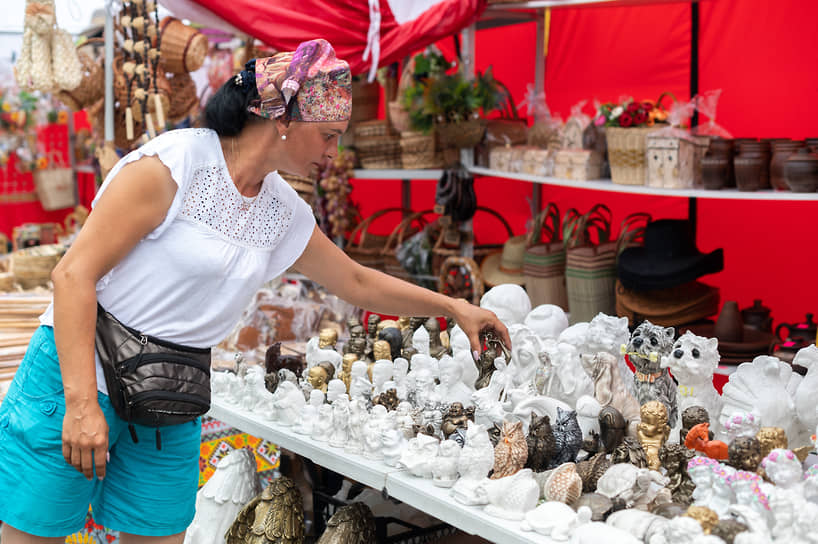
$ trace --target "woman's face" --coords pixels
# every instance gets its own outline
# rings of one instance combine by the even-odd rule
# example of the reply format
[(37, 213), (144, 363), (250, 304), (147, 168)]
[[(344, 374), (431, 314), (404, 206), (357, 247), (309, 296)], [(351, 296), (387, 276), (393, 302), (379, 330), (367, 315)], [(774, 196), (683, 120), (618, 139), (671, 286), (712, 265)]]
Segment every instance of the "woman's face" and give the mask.
[(286, 155), (286, 163), (281, 169), (293, 174), (308, 177), (312, 170), (319, 167), (327, 157), (334, 159), (337, 155), (340, 135), (346, 131), (349, 123), (345, 121), (341, 122), (298, 122), (292, 121), (285, 127), (279, 124), (279, 132), (288, 136), (285, 143)]

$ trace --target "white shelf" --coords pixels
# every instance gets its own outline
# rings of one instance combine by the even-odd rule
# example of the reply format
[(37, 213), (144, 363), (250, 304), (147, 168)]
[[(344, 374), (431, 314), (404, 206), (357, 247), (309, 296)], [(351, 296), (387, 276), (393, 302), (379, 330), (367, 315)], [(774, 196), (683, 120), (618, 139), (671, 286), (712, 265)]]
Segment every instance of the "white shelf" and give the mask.
[(438, 169), (403, 170), (399, 169), (384, 170), (378, 169), (355, 169), (352, 179), (386, 179), (409, 180), (438, 180), (441, 176), (444, 170)]
[(797, 193), (786, 191), (773, 191), (769, 190), (752, 192), (744, 192), (734, 189), (716, 190), (694, 189), (669, 189), (615, 184), (610, 180), (578, 181), (493, 170), (480, 167), (474, 167), (469, 170), (477, 175), (510, 179), (548, 185), (622, 193), (651, 195), (655, 196), (733, 200), (784, 201), (818, 201), (818, 193)]
[(635, 5), (652, 5), (664, 3), (680, 3), (680, 0), (532, 0), (530, 1), (489, 4), (486, 11), (523, 10), (536, 10), (548, 8), (565, 8), (595, 5), (599, 7), (606, 5), (616, 6)]
[(256, 437), (267, 440), (282, 448), (309, 459), (320, 465), (379, 491), (385, 490), (390, 496), (468, 533), (477, 535), (499, 544), (556, 544), (551, 539), (535, 533), (524, 532), (519, 529), (520, 522), (505, 520), (488, 516), (481, 507), (471, 507), (460, 504), (451, 497), (449, 489), (437, 487), (429, 480), (414, 477), (405, 470), (387, 466), (383, 462), (370, 460), (358, 455), (345, 453), (342, 449), (332, 448), (326, 443), (318, 442), (306, 436), (294, 433), (291, 429), (266, 420), (257, 414), (248, 412), (219, 398), (213, 398), (208, 415), (224, 423)]

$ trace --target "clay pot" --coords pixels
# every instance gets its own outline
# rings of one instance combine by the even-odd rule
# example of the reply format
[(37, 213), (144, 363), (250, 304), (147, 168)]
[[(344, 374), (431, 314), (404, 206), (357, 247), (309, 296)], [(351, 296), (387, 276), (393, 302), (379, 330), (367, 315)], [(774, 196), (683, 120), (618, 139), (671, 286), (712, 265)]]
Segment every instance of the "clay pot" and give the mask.
[(804, 143), (799, 141), (789, 141), (785, 142), (774, 142), (773, 145), (772, 157), (770, 165), (770, 181), (773, 188), (777, 190), (789, 190), (786, 180), (784, 169), (785, 163), (790, 156), (804, 146)]
[(719, 315), (713, 330), (714, 334), (720, 341), (735, 342), (741, 342), (743, 338), (743, 332), (744, 328), (741, 314), (736, 301), (726, 301)]
[(807, 148), (809, 148), (814, 152), (818, 152), (818, 138), (806, 138), (805, 140), (805, 144)]
[(794, 192), (815, 192), (818, 187), (818, 154), (812, 153), (806, 148), (802, 148), (796, 153), (791, 154), (785, 162), (785, 173), (787, 185)]
[(736, 182), (739, 190), (752, 191), (770, 188), (770, 165), (771, 155), (769, 142), (740, 141), (739, 146), (739, 152), (734, 161), (736, 176)]
[(729, 155), (712, 155), (708, 152), (700, 161), (704, 188), (710, 190), (718, 190), (727, 186), (727, 181), (730, 177), (732, 161)]
[(762, 305), (762, 301), (759, 299), (755, 299), (753, 306), (741, 310), (742, 319), (745, 325), (766, 332), (772, 332), (772, 319), (770, 315), (771, 311), (770, 309)]

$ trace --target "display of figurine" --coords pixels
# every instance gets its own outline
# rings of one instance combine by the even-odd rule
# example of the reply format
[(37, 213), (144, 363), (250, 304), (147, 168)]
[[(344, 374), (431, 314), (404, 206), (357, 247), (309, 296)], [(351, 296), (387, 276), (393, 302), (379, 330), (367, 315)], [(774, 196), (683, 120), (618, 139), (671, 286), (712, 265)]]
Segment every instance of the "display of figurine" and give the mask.
[(329, 381), (327, 387), (327, 391), (326, 396), (327, 402), (332, 403), (339, 398), (344, 397), (348, 399), (350, 398), (347, 394), (347, 389), (345, 385), (342, 380), (336, 378)]
[(350, 337), (344, 347), (344, 354), (353, 354), (356, 356), (356, 360), (367, 361), (369, 360), (366, 353), (366, 338), (360, 337)]
[(390, 359), (379, 359), (369, 366), (372, 385), (371, 396), (375, 396), (385, 392), (385, 384), (393, 378), (394, 366)]
[(727, 437), (728, 444), (732, 442), (738, 437), (756, 437), (761, 427), (760, 419), (752, 412), (734, 412), (722, 423)]
[(590, 493), (596, 491), (599, 478), (607, 471), (611, 464), (606, 454), (599, 453), (594, 455), (589, 459), (576, 463), (576, 470), (582, 480), (583, 484), (582, 488), (584, 493)]
[(668, 423), (671, 427), (675, 426), (677, 419), (677, 387), (667, 368), (661, 368), (661, 358), (670, 354), (674, 344), (675, 332), (673, 327), (662, 327), (654, 325), (646, 320), (635, 329), (624, 349), (635, 369), (634, 380), (635, 396), (640, 405), (652, 400), (657, 400), (665, 404), (668, 412)]
[(363, 453), (363, 438), (364, 428), (368, 420), (368, 415), (365, 402), (361, 400), (351, 400), (349, 406), (349, 424), (348, 428), (349, 432), (347, 442), (343, 450), (348, 453), (359, 454)]
[(582, 367), (586, 374), (594, 381), (594, 398), (604, 407), (610, 406), (617, 409), (626, 420), (636, 425), (640, 417), (640, 405), (630, 392), (620, 374), (618, 367), (618, 357), (607, 352), (598, 352), (594, 354), (582, 354), (581, 359)]
[(374, 516), (370, 508), (361, 502), (356, 502), (340, 507), (327, 521), (325, 530), (316, 544), (368, 544), (376, 542), (376, 524)]
[(373, 343), (372, 357), (375, 362), (380, 361), (392, 361), (391, 347), (389, 343), (385, 340), (375, 340)]
[(666, 470), (665, 474), (669, 480), (667, 487), (671, 491), (672, 500), (677, 503), (688, 505), (692, 502), (692, 495), (695, 485), (690, 478), (687, 472), (688, 463), (694, 456), (693, 452), (680, 444), (670, 444), (666, 443), (659, 449), (659, 458), (662, 465)]
[(548, 467), (553, 468), (567, 462), (574, 462), (579, 451), (582, 445), (582, 432), (578, 424), (575, 410), (567, 411), (557, 408), (557, 417), (552, 426), (552, 430), (555, 440), (555, 453), (550, 462)]
[(628, 391), (633, 395), (633, 374), (621, 353), (621, 346), (627, 343), (630, 337), (629, 323), (626, 317), (610, 316), (599, 312), (587, 325), (584, 339), (580, 345), (576, 345), (582, 353), (588, 353), (592, 354), (604, 351), (617, 357), (620, 377)]
[(304, 514), (301, 494), (293, 481), (285, 476), (274, 480), (242, 509), (225, 535), (225, 544), (301, 544), (304, 540)]
[(359, 398), (367, 400), (371, 397), (372, 385), (367, 375), (368, 371), (368, 366), (366, 362), (359, 360), (352, 364), (351, 370), (350, 385), (349, 392), (350, 398), (354, 400)]
[(701, 423), (694, 426), (688, 433), (684, 443), (687, 448), (695, 450), (704, 454), (714, 459), (725, 460), (728, 458), (728, 446), (724, 442), (716, 440), (710, 440), (709, 423)]
[(525, 467), (537, 472), (545, 471), (549, 466), (550, 459), (555, 456), (556, 442), (553, 431), (550, 424), (550, 418), (546, 415), (541, 417), (532, 412), (528, 433), (526, 438), (528, 454)]
[(389, 411), (395, 410), (400, 402), (397, 393), (397, 389), (391, 388), (373, 398), (371, 403), (374, 405), (382, 405)]
[(319, 331), (318, 342), (318, 347), (321, 349), (334, 349), (338, 339), (338, 333), (336, 329), (332, 328), (324, 328)]
[(440, 444), (437, 456), (432, 466), (433, 480), (434, 485), (440, 487), (449, 488), (454, 484), (458, 476), (458, 464), (461, 451), (460, 445), (456, 442), (452, 440), (444, 440)]
[(583, 485), (582, 480), (576, 469), (576, 464), (569, 462), (561, 465), (555, 469), (551, 470), (542, 487), (542, 494), (546, 501), (556, 501), (571, 505), (581, 496)]
[[(721, 413), (722, 404), (721, 397), (713, 385), (713, 376), (720, 360), (717, 338), (706, 338), (695, 335), (688, 331), (676, 340), (669, 355), (662, 356), (661, 367), (669, 369), (678, 383), (678, 410), (683, 411), (690, 406), (701, 406), (710, 414), (716, 415)], [(716, 420), (712, 430), (718, 431), (720, 426)]]
[(389, 427), (383, 429), (381, 436), (383, 459), (385, 464), (392, 467), (396, 466), (407, 446), (407, 441), (403, 434), (400, 430)]
[(480, 307), (491, 310), (506, 327), (510, 327), (515, 324), (522, 324), (532, 308), (529, 296), (521, 286), (513, 284), (500, 284), (486, 291), (481, 298), (480, 303)]
[(274, 418), (280, 426), (292, 426), (297, 422), (304, 408), (306, 401), (302, 392), (296, 385), (286, 381), (279, 384), (276, 392), (273, 396), (272, 403)]
[(250, 448), (241, 448), (232, 451), (218, 461), (215, 472), (199, 490), (196, 497), (195, 517), (185, 533), (184, 544), (221, 544), (225, 541), (223, 536), (230, 527), (243, 506), (262, 491), (259, 483), (255, 455)]
[[(664, 523), (658, 531), (652, 534), (649, 540), (650, 544), (710, 544), (711, 540), (709, 537), (704, 536), (704, 531), (699, 521), (690, 517), (683, 516), (671, 519)], [(714, 544), (722, 544), (719, 540)]]
[[(707, 410), (700, 406), (689, 406), (682, 411), (681, 416), (681, 427), (679, 433), (679, 443), (684, 444), (686, 438), (690, 430), (695, 426), (702, 423), (710, 423), (710, 418)], [(713, 439), (713, 434), (710, 432), (708, 439)]]
[(441, 337), (441, 328), (437, 318), (427, 318), (423, 325), (429, 336), (429, 355), (438, 359), (447, 354), (447, 348), (442, 344)]
[(348, 353), (343, 356), (342, 362), (342, 366), (338, 374), (337, 379), (339, 379), (344, 383), (347, 394), (349, 391), (351, 380), (351, 369), (352, 365), (358, 358), (356, 354), (352, 353)]
[(312, 431), (313, 425), (317, 419), (320, 408), (324, 403), (325, 397), (324, 393), (314, 388), (310, 393), (309, 401), (304, 406), (300, 417), (296, 425), (294, 426), (293, 431), (299, 434), (307, 435), (311, 435)]
[(493, 346), (489, 346), (479, 355), (478, 366), (479, 374), (475, 384), (475, 389), (480, 390), (488, 387), (495, 369), (494, 361), (499, 355)]
[(383, 460), (382, 429), (380, 425), (373, 422), (374, 416), (370, 415), (368, 423), (363, 428), (363, 454), (367, 459), (376, 460)]
[(313, 425), (311, 436), (312, 439), (319, 442), (328, 442), (333, 431), (332, 414), (332, 405), (328, 404), (324, 404), (319, 409), (318, 415)]
[(787, 435), (784, 429), (779, 427), (766, 427), (761, 427), (756, 435), (761, 447), (761, 453), (762, 459), (767, 457), (774, 449), (788, 449), (788, 440)]
[(522, 520), (527, 512), (535, 508), (539, 499), (540, 489), (530, 469), (517, 470), (514, 474), (498, 479), (486, 480), (483, 485), (490, 503), (484, 508), (487, 514), (499, 518), (513, 520)]
[[(736, 412), (754, 412), (765, 427), (778, 427), (784, 430), (785, 436), (798, 437), (801, 430), (797, 415), (793, 398), (802, 377), (793, 373), (792, 366), (772, 356), (757, 356), (753, 361), (740, 364), (730, 376), (722, 391), (723, 406), (720, 419), (722, 423)], [(764, 451), (764, 443), (762, 439), (762, 451)]]
[(728, 446), (728, 464), (738, 470), (752, 472), (756, 472), (762, 459), (761, 448), (761, 444), (757, 438), (741, 436), (734, 439)]
[(628, 463), (640, 468), (647, 468), (648, 464), (647, 458), (643, 448), (637, 439), (626, 436), (611, 454), (611, 460), (612, 464), (624, 463)]
[(542, 346), (547, 357), (541, 356), (541, 361), (545, 372), (549, 377), (542, 394), (562, 400), (573, 407), (579, 398), (585, 395), (593, 396), (594, 388), (592, 379), (583, 371), (580, 356), (580, 352), (574, 345), (564, 342), (545, 341)]
[(342, 355), (332, 348), (323, 348), (319, 347), (320, 341), (318, 337), (313, 337), (307, 342), (305, 352), (306, 365), (308, 368), (323, 362), (332, 365), (334, 371), (341, 367)]
[(688, 464), (688, 475), (696, 486), (693, 492), (693, 505), (700, 506), (705, 506), (721, 514), (725, 514), (733, 500), (733, 496), (728, 479), (734, 470), (709, 457), (695, 456)]
[(619, 411), (611, 406), (602, 407), (598, 417), (600, 432), (599, 440), (602, 448), (606, 453), (611, 454), (622, 442), (625, 437), (627, 426), (627, 422)]
[(454, 325), (450, 330), (450, 340), (452, 355), (454, 359), (460, 363), (463, 369), (462, 380), (468, 387), (473, 388), (479, 376), (478, 366), (471, 349), (469, 339), (459, 326)]
[(463, 375), (463, 365), (450, 356), (446, 355), (439, 360), (440, 384), (437, 386), (435, 391), (438, 397), (445, 400), (450, 403), (457, 402), (469, 408), (473, 403), (471, 398), (474, 391), (470, 388), (462, 381)]
[(648, 468), (655, 470), (660, 470), (661, 464), (659, 457), (659, 451), (669, 437), (670, 432), (670, 428), (667, 424), (667, 410), (664, 404), (658, 401), (649, 401), (641, 406), (640, 413), (641, 421), (637, 428), (638, 439), (645, 453), (648, 463)]
[(545, 536), (556, 542), (566, 542), (570, 540), (575, 528), (591, 521), (592, 511), (587, 506), (578, 508), (576, 512), (572, 508), (561, 502), (550, 501), (543, 503), (526, 513), (520, 527), (524, 531), (533, 531)]
[(325, 393), (327, 392), (327, 384), (334, 376), (334, 369), (330, 363), (322, 362), (305, 370), (306, 374), (307, 374), (305, 378), (313, 389), (318, 389)]
[(527, 459), (528, 453), (525, 434), (523, 432), (522, 423), (518, 422), (512, 423), (504, 422), (499, 441), (494, 449), (495, 458), (494, 469), (491, 479), (497, 479), (512, 475), (524, 467)]
[(727, 477), (727, 483), (733, 493), (734, 499), (734, 505), (731, 505), (730, 509), (735, 509), (735, 505), (739, 505), (754, 511), (757, 516), (769, 527), (772, 523), (772, 515), (770, 510), (769, 499), (766, 492), (762, 488), (763, 482), (760, 476), (754, 472), (739, 470)]
[(472, 505), (487, 504), (488, 500), (485, 491), (481, 488), (481, 484), (487, 477), (494, 464), (494, 450), (486, 430), (480, 425), (469, 421), (466, 436), (466, 443), (462, 449), (458, 463), (458, 472), (461, 476), (452, 487), (452, 495), (459, 502), (466, 505)]
[(270, 393), (274, 393), (280, 380), (280, 376), (279, 371), (285, 368), (298, 375), (300, 375), (304, 367), (304, 362), (299, 356), (291, 355), (281, 355), (281, 343), (277, 342), (268, 347), (265, 353), (265, 384)]
[(569, 326), (569, 322), (564, 310), (559, 306), (551, 304), (543, 304), (532, 309), (527, 315), (524, 320), (524, 325), (531, 329), (537, 336), (543, 339), (551, 338), (555, 339)]
[(429, 356), (430, 354), (430, 337), (429, 333), (425, 327), (421, 325), (414, 332), (412, 336), (412, 341), (411, 345), (417, 355), (418, 354)]
[(667, 485), (668, 479), (660, 473), (646, 468), (639, 468), (629, 463), (618, 463), (611, 465), (597, 482), (597, 492), (609, 498), (615, 502), (620, 501), (628, 508), (647, 510), (649, 505), (653, 502), (662, 488)]
[(273, 396), (267, 389), (265, 385), (265, 371), (259, 366), (247, 366), (244, 378), (244, 386), (240, 394), (238, 404), (244, 409), (248, 411), (265, 411), (268, 407)]
[(372, 313), (367, 317), (366, 335), (365, 337), (366, 341), (366, 355), (370, 360), (374, 360), (374, 344), (377, 339), (377, 327), (381, 320), (379, 315)]
[(340, 397), (332, 403), (332, 424), (333, 428), (329, 440), (329, 446), (337, 448), (342, 448), (346, 445), (349, 435), (348, 427), (349, 423), (349, 400), (345, 397)]
[(818, 346), (812, 344), (807, 347), (800, 349), (793, 359), (793, 363), (808, 370), (795, 391), (793, 399), (799, 421), (804, 429), (814, 430), (818, 425), (818, 410), (816, 406), (815, 394), (818, 389)]
[(702, 530), (706, 534), (710, 534), (711, 531), (719, 521), (719, 517), (717, 513), (711, 509), (703, 506), (693, 505), (689, 507), (685, 516), (693, 519), (698, 522)]
[(413, 476), (429, 479), (433, 478), (433, 473), (434, 463), (438, 453), (440, 441), (436, 438), (422, 433), (409, 440), (407, 445), (400, 459), (400, 465), (405, 466)]
[(399, 399), (402, 401), (406, 400), (408, 395), (407, 380), (409, 369), (409, 362), (400, 356), (393, 361), (393, 382)]
[(542, 342), (536, 333), (525, 325), (520, 324), (512, 326), (509, 330), (512, 345), (509, 365), (512, 370), (512, 387), (525, 389), (532, 392), (535, 373), (540, 366), (539, 354), (542, 350), (543, 346)]
[(402, 344), (402, 335), (400, 329), (396, 326), (387, 326), (378, 331), (378, 340), (386, 341), (390, 346), (390, 359), (393, 360), (401, 356)]
[(441, 426), (441, 431), (446, 440), (459, 428), (466, 429), (469, 421), (474, 421), (474, 408), (464, 409), (463, 403), (457, 402), (452, 402), (443, 418)]

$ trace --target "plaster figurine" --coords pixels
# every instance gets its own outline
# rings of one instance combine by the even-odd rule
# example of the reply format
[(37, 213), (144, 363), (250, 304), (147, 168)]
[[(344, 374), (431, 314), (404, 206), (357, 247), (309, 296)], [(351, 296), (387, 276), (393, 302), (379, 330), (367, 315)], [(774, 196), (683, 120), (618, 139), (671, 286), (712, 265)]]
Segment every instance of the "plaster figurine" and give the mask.
[(660, 531), (650, 537), (649, 544), (705, 544), (700, 540), (704, 532), (700, 523), (691, 517), (678, 517), (667, 521), (662, 527)]
[(738, 470), (743, 471), (756, 472), (762, 460), (761, 449), (761, 445), (757, 438), (753, 437), (737, 437), (728, 445), (728, 464)]
[(685, 516), (695, 520), (705, 534), (709, 534), (714, 526), (718, 523), (719, 517), (718, 513), (707, 507), (693, 505), (689, 507)]
[(658, 472), (645, 468), (638, 468), (629, 463), (617, 463), (610, 466), (597, 483), (597, 492), (615, 501), (620, 500), (629, 508), (634, 508), (647, 510), (649, 505), (656, 497), (661, 489), (670, 481)]
[(439, 447), (439, 441), (437, 438), (423, 434), (419, 434), (414, 438), (410, 439), (400, 458), (400, 464), (408, 469), (413, 476), (429, 479), (433, 478), (433, 470), (435, 459), (437, 458)]
[[(612, 512), (605, 521), (605, 526), (618, 531), (623, 531), (632, 536), (637, 542), (650, 544), (652, 538), (664, 535), (664, 528), (668, 525), (669, 519), (642, 510), (632, 509), (624, 509)], [(603, 534), (599, 542), (607, 542), (607, 536)]]
[(368, 422), (363, 428), (362, 439), (363, 437), (363, 454), (367, 459), (376, 460), (381, 460), (384, 458), (382, 436), (382, 429), (376, 417), (370, 415)]
[(640, 468), (647, 468), (648, 464), (646, 454), (637, 439), (626, 436), (618, 446), (614, 450), (611, 454), (611, 461), (613, 464), (622, 463), (628, 463)]
[(261, 492), (254, 453), (248, 447), (231, 451), (217, 463), (215, 471), (197, 494), (194, 520), (186, 530), (184, 544), (223, 544), (224, 540), (223, 536), (229, 528), (244, 505)]
[(818, 504), (818, 464), (813, 465), (805, 471), (804, 476), (803, 489), (805, 497), (813, 503)]
[(344, 397), (340, 397), (332, 403), (332, 421), (333, 429), (329, 441), (329, 446), (337, 448), (343, 448), (347, 443), (349, 436), (349, 432), (348, 428), (350, 415), (349, 410), (349, 401)]
[(214, 398), (229, 398), (231, 389), (236, 389), (236, 386), (231, 384), (234, 382), (238, 382), (238, 378), (235, 373), (228, 371), (213, 371), (211, 374), (211, 393)]
[(488, 504), (488, 499), (484, 490), (479, 486), (487, 477), (494, 464), (494, 450), (486, 430), (480, 425), (469, 422), (466, 434), (466, 443), (462, 449), (458, 463), (458, 471), (460, 477), (452, 488), (452, 494), (455, 499), (462, 504), (471, 505)]
[(420, 326), (414, 333), (412, 337), (412, 347), (415, 349), (416, 353), (428, 356), (430, 355), (430, 334), (424, 326)]
[(333, 431), (332, 418), (332, 405), (328, 404), (324, 404), (319, 409), (318, 415), (313, 424), (311, 436), (312, 439), (319, 442), (328, 442)]
[(598, 418), (600, 431), (600, 444), (604, 452), (611, 454), (620, 445), (625, 437), (627, 422), (619, 411), (615, 408), (610, 406), (603, 407), (599, 414)]
[(352, 400), (360, 398), (367, 400), (371, 397), (372, 385), (367, 375), (368, 367), (366, 362), (358, 360), (351, 367), (351, 378), (349, 393)]
[(583, 483), (574, 463), (569, 462), (561, 465), (555, 469), (551, 470), (542, 486), (542, 494), (545, 500), (562, 502), (571, 505), (581, 496)]
[(762, 488), (763, 482), (760, 476), (754, 472), (739, 470), (727, 477), (727, 483), (730, 487), (735, 499), (734, 503), (745, 506), (752, 510), (768, 527), (773, 523), (768, 494)]
[(490, 503), (484, 508), (487, 514), (499, 518), (513, 520), (522, 520), (526, 512), (532, 510), (536, 507), (540, 492), (539, 486), (535, 480), (531, 469), (522, 469), (509, 476), (503, 478), (484, 481), (483, 485)]
[(635, 369), (634, 378), (635, 396), (640, 405), (652, 400), (658, 400), (664, 404), (668, 411), (668, 423), (671, 427), (676, 424), (677, 416), (677, 388), (667, 368), (661, 368), (661, 357), (670, 354), (674, 343), (675, 331), (671, 326), (667, 328), (656, 326), (646, 320), (636, 328), (624, 349)]
[(472, 391), (479, 376), (478, 367), (471, 350), (469, 339), (459, 326), (454, 325), (450, 330), (450, 339), (452, 354), (453, 358), (460, 363), (463, 368), (462, 380)]
[(618, 357), (607, 352), (598, 352), (594, 354), (582, 354), (581, 359), (582, 368), (593, 381), (594, 387), (594, 397), (603, 407), (610, 406), (615, 408), (630, 422), (637, 424), (640, 418), (640, 406), (636, 399), (631, 395), (620, 375), (618, 368)]
[(507, 415), (499, 399), (500, 392), (490, 384), (489, 386), (475, 391), (472, 395), (472, 400), (475, 406), (475, 422), (487, 428), (497, 425), (501, 425)]
[(495, 314), (506, 327), (516, 324), (522, 324), (531, 310), (531, 301), (524, 289), (518, 285), (510, 284), (501, 284), (490, 289), (483, 295), (480, 301), (480, 307), (487, 309), (495, 313)]
[(451, 403), (457, 402), (468, 408), (473, 405), (471, 398), (473, 390), (466, 385), (462, 380), (463, 374), (463, 366), (457, 361), (450, 356), (446, 355), (440, 359), (439, 365), (440, 377), (439, 375), (440, 383), (436, 388), (436, 393), (439, 398)]
[(543, 346), (535, 332), (527, 326), (521, 324), (512, 326), (508, 331), (512, 342), (510, 368), (512, 368), (512, 378), (511, 383), (513, 388), (531, 388), (532, 392), (534, 375), (540, 364), (539, 354), (542, 350)]
[(552, 468), (567, 462), (574, 462), (579, 451), (582, 445), (582, 432), (578, 424), (575, 411), (564, 411), (560, 408), (557, 408), (557, 417), (552, 427), (555, 440), (555, 456), (552, 458), (549, 466)]
[(454, 433), (456, 429), (461, 428), (466, 429), (469, 420), (474, 420), (474, 407), (466, 410), (460, 402), (452, 402), (443, 418), (441, 426), (441, 431), (446, 439), (447, 439)]
[(600, 432), (599, 417), (602, 407), (596, 399), (590, 396), (582, 396), (577, 401), (576, 410), (578, 423), (582, 431), (583, 437), (583, 444), (582, 449), (590, 453), (599, 451), (599, 436)]
[(592, 510), (586, 506), (580, 508), (575, 512), (572, 508), (561, 502), (549, 501), (541, 504), (534, 509), (526, 512), (525, 517), (520, 527), (524, 531), (534, 531), (549, 538), (553, 541), (560, 542), (568, 542), (577, 527), (591, 521)]
[(265, 373), (263, 369), (259, 366), (247, 366), (244, 378), (244, 385), (238, 398), (238, 403), (244, 410), (251, 411), (258, 411), (263, 412), (267, 410), (273, 396), (266, 388), (264, 379)]
[[(707, 411), (702, 406), (691, 406), (682, 411), (681, 420), (681, 427), (679, 431), (679, 443), (684, 444), (686, 438), (690, 430), (695, 426), (702, 423), (710, 423), (710, 417)], [(714, 436), (711, 430), (707, 439), (713, 439)]]
[(338, 352), (331, 348), (319, 348), (320, 342), (319, 337), (312, 337), (307, 343), (305, 356), (307, 369), (323, 362), (330, 363), (336, 371), (341, 367), (342, 357)]
[(524, 325), (530, 329), (539, 337), (544, 339), (549, 338), (556, 339), (569, 325), (568, 319), (563, 309), (557, 305), (543, 304), (532, 309), (524, 319)]
[[(734, 494), (729, 482), (729, 477), (733, 475), (736, 471), (731, 467), (720, 463), (713, 467), (712, 497), (709, 504), (701, 506), (706, 506), (715, 512), (719, 516), (726, 516), (730, 506), (735, 500)], [(694, 503), (694, 506), (699, 506), (699, 504)]]
[(813, 344), (798, 351), (792, 364), (807, 368), (807, 372), (800, 384), (798, 385), (794, 395), (794, 402), (798, 418), (803, 428), (812, 430), (818, 426), (818, 411), (816, 408), (816, 400), (815, 395), (818, 390), (818, 346)]
[(792, 451), (780, 448), (776, 448), (767, 455), (761, 463), (771, 481), (776, 485), (776, 488), (791, 489), (799, 487), (803, 476), (801, 464)]
[(617, 357), (617, 367), (619, 371), (619, 376), (628, 392), (633, 396), (635, 394), (633, 382), (633, 373), (628, 366), (621, 352), (621, 346), (627, 343), (630, 337), (629, 323), (626, 317), (617, 317), (599, 313), (588, 323), (585, 332), (585, 338), (581, 345), (577, 346), (582, 354), (593, 354), (603, 351)]
[(548, 357), (541, 357), (540, 360), (548, 377), (546, 386), (543, 394), (565, 402), (573, 407), (581, 395), (594, 395), (594, 386), (590, 377), (583, 371), (579, 350), (569, 343), (561, 342), (546, 341), (543, 348)]
[(521, 422), (512, 423), (504, 422), (501, 434), (500, 440), (494, 449), (495, 458), (494, 469), (491, 479), (497, 479), (512, 475), (524, 467), (527, 459), (528, 453), (525, 434), (524, 434)]
[(531, 469), (536, 472), (540, 472), (547, 469), (551, 458), (555, 455), (556, 445), (556, 441), (550, 423), (550, 419), (547, 414), (541, 417), (532, 411), (528, 434), (526, 438), (528, 454), (525, 467)]
[(755, 438), (761, 428), (760, 418), (754, 412), (742, 412), (738, 411), (730, 415), (722, 424), (726, 434), (728, 444), (733, 442), (737, 437), (750, 437)]
[[(718, 350), (718, 338), (703, 338), (688, 331), (677, 339), (670, 354), (662, 357), (661, 368), (669, 368), (678, 383), (678, 409), (682, 411), (691, 406), (701, 406), (710, 414), (720, 414), (722, 406), (721, 397), (713, 385), (713, 376), (718, 366), (720, 358)], [(713, 427), (714, 432), (720, 432), (720, 424), (716, 423)]]
[(335, 349), (335, 345), (338, 339), (338, 330), (331, 328), (324, 328), (319, 331), (318, 341), (318, 345), (319, 349)]
[(728, 479), (735, 471), (730, 467), (725, 466), (708, 457), (696, 456), (688, 464), (688, 474), (696, 487), (692, 495), (694, 500), (693, 505), (707, 507), (715, 511), (720, 515), (725, 515), (734, 498)]
[[(723, 423), (736, 412), (755, 412), (765, 427), (781, 427), (787, 436), (798, 437), (800, 429), (793, 397), (801, 379), (800, 375), (794, 374), (791, 366), (772, 356), (758, 356), (751, 362), (740, 364), (730, 376), (728, 382), (724, 385), (722, 394), (723, 406), (720, 419)], [(764, 445), (762, 440), (762, 452)]]
[(638, 426), (637, 431), (639, 441), (645, 453), (648, 463), (648, 468), (655, 470), (660, 470), (661, 466), (661, 462), (659, 458), (659, 450), (667, 440), (670, 432), (670, 428), (667, 424), (667, 410), (664, 404), (658, 401), (650, 401), (642, 405), (640, 412), (641, 421)]
[(275, 480), (241, 510), (224, 537), (226, 544), (272, 544), (304, 542), (304, 514), (301, 494), (293, 481), (285, 476)]
[(600, 494), (595, 493), (583, 493), (577, 501), (573, 505), (579, 513), (580, 508), (585, 507), (591, 509), (591, 520), (597, 522), (605, 521), (612, 511), (614, 505), (610, 499)]
[(692, 495), (695, 485), (690, 478), (687, 472), (688, 463), (695, 454), (680, 444), (670, 444), (666, 443), (659, 449), (659, 458), (662, 465), (666, 470), (665, 474), (669, 480), (667, 487), (671, 493), (672, 500), (677, 503), (688, 505), (692, 502)]
[(290, 382), (286, 381), (279, 384), (278, 388), (272, 399), (272, 405), (278, 424), (282, 426), (292, 426), (297, 422), (306, 403), (304, 396), (300, 389)]
[(316, 544), (367, 544), (377, 541), (375, 517), (369, 507), (362, 502), (356, 502), (340, 507), (327, 522), (327, 528)]
[(383, 359), (378, 359), (371, 367), (372, 390), (371, 395), (375, 396), (385, 392), (385, 384), (392, 379), (394, 371), (394, 366), (391, 360)]
[(332, 403), (339, 398), (343, 397), (349, 399), (346, 387), (342, 380), (338, 379), (333, 379), (328, 383), (326, 396), (327, 402)]
[(582, 488), (584, 493), (596, 492), (598, 481), (611, 465), (605, 453), (598, 453), (587, 460), (578, 462), (576, 465), (577, 472), (582, 480), (583, 484)]
[(439, 451), (436, 458), (432, 466), (433, 480), (434, 485), (447, 488), (451, 487), (457, 479), (458, 475), (458, 464), (461, 451), (460, 445), (456, 442), (452, 440), (445, 440), (440, 443)]
[(392, 379), (398, 397), (401, 401), (406, 400), (408, 392), (407, 389), (407, 375), (409, 371), (409, 362), (400, 356), (393, 361), (393, 374)]
[(724, 460), (728, 459), (728, 446), (723, 442), (716, 440), (709, 440), (709, 423), (700, 423), (692, 428), (688, 433), (684, 443), (689, 449), (693, 449), (715, 459)]
[(404, 436), (407, 440), (412, 438), (416, 435), (415, 424), (413, 413), (414, 408), (412, 406), (408, 401), (401, 401), (396, 408), (396, 425), (399, 430), (401, 430)]
[(315, 389), (310, 392), (310, 396), (308, 402), (303, 406), (300, 418), (294, 426), (293, 431), (299, 434), (307, 435), (311, 435), (314, 422), (316, 421), (320, 408), (324, 403), (325, 397), (324, 393), (319, 390)]
[(348, 453), (359, 454), (363, 454), (363, 437), (364, 429), (369, 419), (366, 407), (365, 401), (359, 399), (350, 401), (349, 406), (349, 414), (348, 437), (346, 445), (344, 447), (344, 451)]
[(407, 441), (400, 430), (388, 427), (382, 430), (381, 438), (384, 464), (393, 467), (397, 465), (407, 446)]

